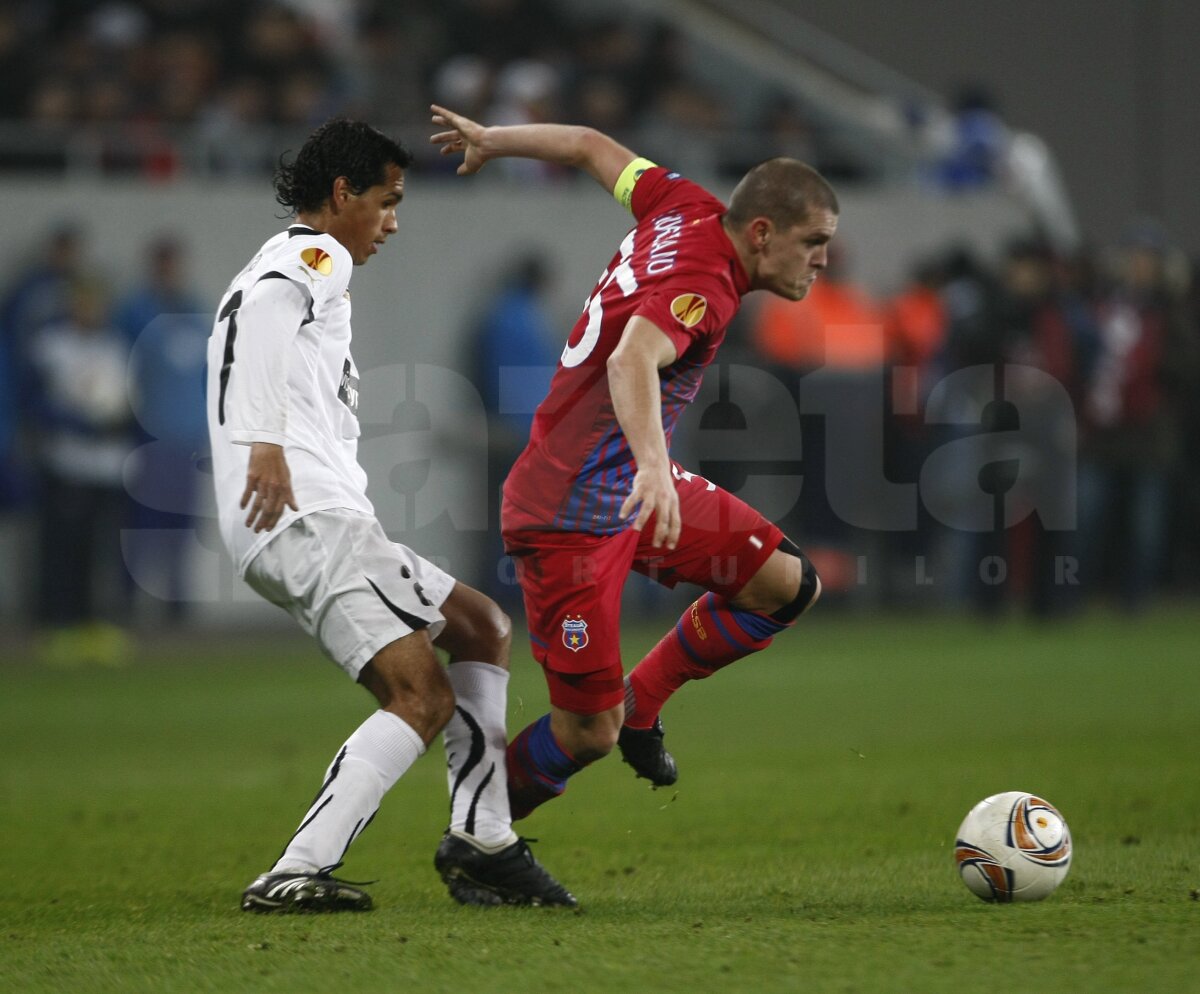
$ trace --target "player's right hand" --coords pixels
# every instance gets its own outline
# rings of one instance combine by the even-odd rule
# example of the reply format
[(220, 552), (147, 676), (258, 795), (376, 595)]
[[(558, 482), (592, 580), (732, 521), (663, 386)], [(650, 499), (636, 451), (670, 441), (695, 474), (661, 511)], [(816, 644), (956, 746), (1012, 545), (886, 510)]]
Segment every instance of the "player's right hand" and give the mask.
[(244, 510), (253, 501), (245, 524), (256, 532), (269, 531), (276, 525), (286, 506), (295, 511), (299, 510), (292, 490), (290, 472), (282, 446), (265, 442), (254, 442), (251, 447), (246, 486), (239, 506)]
[(437, 133), (430, 137), (430, 144), (441, 145), (440, 154), (447, 155), (462, 152), (465, 160), (457, 169), (457, 175), (468, 175), (477, 172), (489, 158), (485, 153), (483, 147), (486, 128), (474, 121), (437, 105), (431, 105), (432, 123), (453, 129)]
[(676, 549), (682, 525), (679, 501), (669, 463), (662, 470), (654, 467), (639, 468), (634, 477), (631, 491), (618, 512), (620, 519), (625, 520), (637, 509), (637, 514), (632, 527), (640, 532), (653, 515), (654, 523), (652, 546)]

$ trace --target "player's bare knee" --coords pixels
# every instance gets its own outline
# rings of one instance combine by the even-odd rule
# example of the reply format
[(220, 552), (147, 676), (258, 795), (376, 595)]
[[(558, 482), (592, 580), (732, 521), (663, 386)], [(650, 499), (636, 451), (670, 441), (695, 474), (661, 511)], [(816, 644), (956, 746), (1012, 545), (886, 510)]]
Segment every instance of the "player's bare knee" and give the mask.
[(457, 598), (442, 609), (448, 618), (446, 628), (435, 644), (449, 653), (452, 661), (482, 661), (507, 669), (512, 636), (512, 620), (494, 601), (475, 591), (470, 591), (471, 597)]
[(448, 677), (428, 643), (410, 642), (425, 637), (422, 633), (416, 633), (387, 646), (375, 655), (360, 673), (359, 682), (374, 695), (382, 708), (402, 718), (428, 743), (447, 724), (454, 713), (455, 695)]
[(484, 646), (491, 650), (492, 655), (499, 655), (507, 659), (512, 637), (512, 620), (495, 602), (489, 601), (487, 609), (480, 614), (478, 636)]

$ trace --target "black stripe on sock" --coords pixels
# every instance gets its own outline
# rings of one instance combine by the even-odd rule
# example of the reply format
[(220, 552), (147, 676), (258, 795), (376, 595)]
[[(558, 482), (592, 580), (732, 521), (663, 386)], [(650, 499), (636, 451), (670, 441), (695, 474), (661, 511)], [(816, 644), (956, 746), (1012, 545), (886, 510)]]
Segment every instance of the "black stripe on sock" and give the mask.
[(359, 819), (350, 834), (336, 862), (339, 864), (343, 861), (350, 846), (360, 833), (360, 830), (365, 830), (366, 825), (372, 820), (369, 817), (364, 825), (364, 819)]
[(339, 774), (341, 765), (346, 755), (348, 747), (344, 745), (336, 757), (325, 780), (310, 804), (310, 808), (317, 802), (333, 782)]
[(320, 813), (333, 799), (334, 795), (330, 794), (310, 816), (305, 819), (289, 839), (284, 848), (274, 862), (278, 863), (292, 843), (297, 838), (301, 832), (311, 824)]
[[(347, 747), (343, 746), (335, 758), (326, 778), (309, 806), (310, 811), (316, 804), (319, 799), (325, 794), (338, 775), (342, 762), (346, 755)], [(279, 861), (295, 839), (315, 818), (333, 798), (331, 794), (310, 816), (306, 818), (289, 839), (284, 848), (275, 862)]]
[(453, 818), (454, 802), (459, 788), (468, 775), (478, 766), (482, 759), (485, 751), (485, 739), (481, 728), (470, 713), (460, 706), (456, 704), (456, 710), (470, 731), (470, 746), (468, 754), (456, 777), (450, 798), (451, 814)]
[(483, 792), (491, 781), (495, 771), (495, 763), (493, 763), (482, 780), (474, 795), (468, 811), (465, 827), (466, 834), (475, 835), (476, 811), (477, 807)]

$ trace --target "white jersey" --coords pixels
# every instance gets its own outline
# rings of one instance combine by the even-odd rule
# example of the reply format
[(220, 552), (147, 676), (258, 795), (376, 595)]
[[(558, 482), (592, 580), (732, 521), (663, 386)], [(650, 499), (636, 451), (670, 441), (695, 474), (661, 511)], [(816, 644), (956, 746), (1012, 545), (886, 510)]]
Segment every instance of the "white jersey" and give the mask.
[[(212, 450), (215, 491), (222, 537), (241, 575), (259, 550), (298, 517), (319, 510), (343, 508), (374, 514), (365, 492), (367, 476), (357, 461), (358, 418), (358, 372), (351, 357), (351, 307), (348, 286), (353, 262), (347, 250), (333, 237), (297, 224), (270, 239), (233, 281), (221, 301), (208, 346), (207, 414)], [(262, 441), (283, 445), (298, 511), (286, 508), (272, 531), (255, 532), (244, 524), (249, 510), (239, 507), (245, 489), (251, 443)]]

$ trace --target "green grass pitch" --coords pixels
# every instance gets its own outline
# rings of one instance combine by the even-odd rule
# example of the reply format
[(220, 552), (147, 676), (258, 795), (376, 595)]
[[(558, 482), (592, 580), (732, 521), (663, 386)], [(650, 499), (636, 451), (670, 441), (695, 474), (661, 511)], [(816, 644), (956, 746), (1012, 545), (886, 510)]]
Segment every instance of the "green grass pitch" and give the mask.
[[(582, 899), (583, 912), (463, 909), (451, 903), (430, 864), (445, 818), (444, 766), (439, 746), (398, 784), (341, 872), (350, 879), (373, 880), (377, 911), (367, 915), (263, 917), (238, 912), (238, 892), (273, 858), (301, 814), (332, 754), (369, 708), (368, 698), (298, 637), (147, 645), (138, 664), (121, 671), (50, 671), (10, 658), (0, 668), (0, 829), (5, 863), (0, 891), (0, 990), (16, 992), (484, 992), (831, 991), (1200, 992), (1200, 628), (1194, 603), (1135, 618), (1097, 614), (1060, 626), (817, 612), (766, 652), (678, 695), (664, 717), (682, 775), (677, 788), (653, 792), (614, 757), (579, 775), (566, 795), (522, 824), (542, 861)], [(970, 806), (987, 794), (1012, 788), (1039, 792), (1062, 810), (1074, 833), (1076, 861), (1062, 889), (1041, 904), (988, 907), (966, 891), (952, 867), (953, 832)], [(543, 712), (546, 698), (540, 674), (519, 644), (510, 703), (510, 732)], [(658, 632), (635, 630), (626, 639), (627, 663), (648, 647)]]

